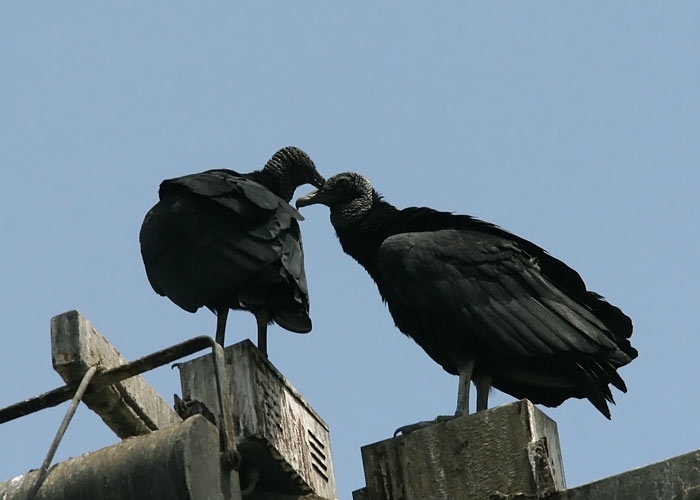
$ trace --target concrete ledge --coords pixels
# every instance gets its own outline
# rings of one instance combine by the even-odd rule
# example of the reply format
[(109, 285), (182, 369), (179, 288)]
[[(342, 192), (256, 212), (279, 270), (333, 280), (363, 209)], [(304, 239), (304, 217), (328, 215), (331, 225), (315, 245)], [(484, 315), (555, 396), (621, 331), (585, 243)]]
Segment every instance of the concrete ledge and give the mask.
[[(96, 392), (88, 391), (84, 397), (84, 403), (99, 415), (106, 424), (122, 439), (170, 427), (183, 421), (142, 377), (136, 376)], [(120, 354), (94, 327), (88, 320), (77, 311), (73, 310), (53, 317), (51, 321), (52, 361), (54, 368), (67, 383), (79, 382), (89, 367), (96, 364), (102, 369), (109, 369), (127, 363)]]
[[(39, 490), (36, 500), (83, 500), (87, 499), (118, 500), (144, 499), (155, 500), (240, 500), (237, 474), (233, 472), (222, 476), (219, 458), (219, 435), (216, 427), (200, 416), (195, 416), (175, 427), (126, 440), (118, 444), (62, 462), (52, 467), (45, 482)], [(0, 497), (4, 500), (24, 500), (39, 471), (33, 471), (0, 484)], [(230, 488), (227, 492), (222, 493), (222, 488)]]
[(548, 500), (591, 500), (595, 499), (620, 500), (654, 499), (683, 500), (700, 500), (700, 450), (692, 452), (665, 460), (558, 493), (548, 498)]
[(361, 448), (367, 487), (354, 493), (355, 500), (429, 500), (499, 498), (545, 495), (566, 488), (556, 424), (527, 400), (517, 402), (430, 426), (408, 434), (369, 445)]

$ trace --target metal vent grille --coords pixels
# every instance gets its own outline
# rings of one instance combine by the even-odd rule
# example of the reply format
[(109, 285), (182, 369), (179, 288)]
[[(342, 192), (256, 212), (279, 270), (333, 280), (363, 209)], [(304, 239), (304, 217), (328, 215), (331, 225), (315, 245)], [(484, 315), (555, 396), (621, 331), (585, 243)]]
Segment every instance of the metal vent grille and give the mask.
[(327, 460), (328, 460), (325, 451), (326, 446), (324, 444), (310, 429), (307, 429), (308, 436), (307, 443), (308, 441), (311, 458), (311, 464), (313, 469), (322, 479), (325, 483), (329, 481)]

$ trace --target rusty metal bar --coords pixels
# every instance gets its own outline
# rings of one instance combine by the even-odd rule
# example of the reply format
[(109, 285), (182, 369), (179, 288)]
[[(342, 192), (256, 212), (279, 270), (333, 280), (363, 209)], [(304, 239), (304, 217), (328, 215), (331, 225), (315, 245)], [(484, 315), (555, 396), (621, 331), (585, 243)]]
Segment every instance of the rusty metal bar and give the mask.
[[(234, 416), (232, 397), (225, 397), (225, 391), (229, 386), (226, 374), (223, 347), (208, 336), (199, 336), (140, 358), (131, 362), (96, 374), (91, 382), (88, 392), (92, 392), (171, 362), (211, 347), (215, 371), (218, 397), (222, 415), (219, 421), (219, 426), (225, 463), (231, 468), (237, 470), (240, 463), (233, 430)], [(71, 398), (78, 388), (78, 383), (71, 383), (22, 402), (0, 409), (0, 424), (64, 402)]]
[(40, 468), (39, 474), (28, 495), (26, 500), (33, 500), (47, 476), (48, 469), (69, 424), (81, 400), (97, 370), (97, 366), (91, 366), (84, 375), (60, 426), (43, 462)]
[[(213, 339), (207, 336), (199, 336), (153, 353), (123, 365), (96, 374), (91, 384), (88, 393), (177, 360), (181, 358), (212, 347)], [(55, 389), (18, 403), (0, 409), (0, 424), (7, 422), (43, 409), (56, 406), (72, 398), (79, 384), (75, 382)]]
[(225, 366), (225, 357), (223, 347), (212, 339), (208, 337), (212, 342), (212, 357), (214, 364), (214, 368), (217, 390), (217, 395), (221, 414), (218, 420), (223, 453), (223, 462), (231, 469), (238, 470), (240, 466), (241, 458), (237, 448), (233, 426), (235, 421), (238, 421), (238, 415), (234, 415), (234, 406), (233, 402), (234, 396), (232, 392), (234, 385), (229, 383), (227, 373)]

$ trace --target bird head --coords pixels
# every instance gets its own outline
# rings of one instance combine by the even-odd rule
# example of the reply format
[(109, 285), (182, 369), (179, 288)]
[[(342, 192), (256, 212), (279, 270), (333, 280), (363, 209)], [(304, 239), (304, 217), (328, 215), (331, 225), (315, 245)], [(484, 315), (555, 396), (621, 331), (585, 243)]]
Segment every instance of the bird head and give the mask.
[(316, 204), (324, 204), (330, 208), (332, 221), (335, 226), (343, 225), (357, 218), (371, 208), (375, 196), (371, 183), (362, 175), (350, 172), (346, 172), (333, 176), (319, 189), (297, 199), (296, 208)]
[(298, 148), (293, 146), (288, 146), (277, 151), (266, 164), (265, 169), (275, 171), (287, 177), (293, 186), (295, 188), (304, 184), (310, 184), (318, 188), (324, 185), (325, 180), (317, 170), (314, 163), (311, 159), (305, 152)]

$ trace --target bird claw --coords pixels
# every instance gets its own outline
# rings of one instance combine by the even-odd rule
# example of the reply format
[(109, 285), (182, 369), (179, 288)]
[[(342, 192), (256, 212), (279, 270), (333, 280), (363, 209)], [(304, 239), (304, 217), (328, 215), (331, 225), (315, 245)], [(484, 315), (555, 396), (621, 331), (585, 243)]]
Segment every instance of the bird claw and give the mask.
[(422, 421), (402, 426), (396, 429), (393, 436), (395, 437), (399, 435), (399, 434), (406, 435), (417, 430), (437, 424), (445, 422), (455, 418), (455, 415), (438, 415), (435, 419), (428, 421)]
[(253, 493), (258, 482), (260, 477), (260, 472), (258, 468), (254, 468), (246, 472), (245, 476), (245, 480), (246, 486), (241, 488), (241, 496), (245, 497)]
[(195, 415), (202, 415), (213, 424), (216, 425), (216, 419), (211, 411), (204, 403), (195, 399), (182, 399), (176, 394), (174, 394), (174, 408), (176, 413), (184, 420)]

